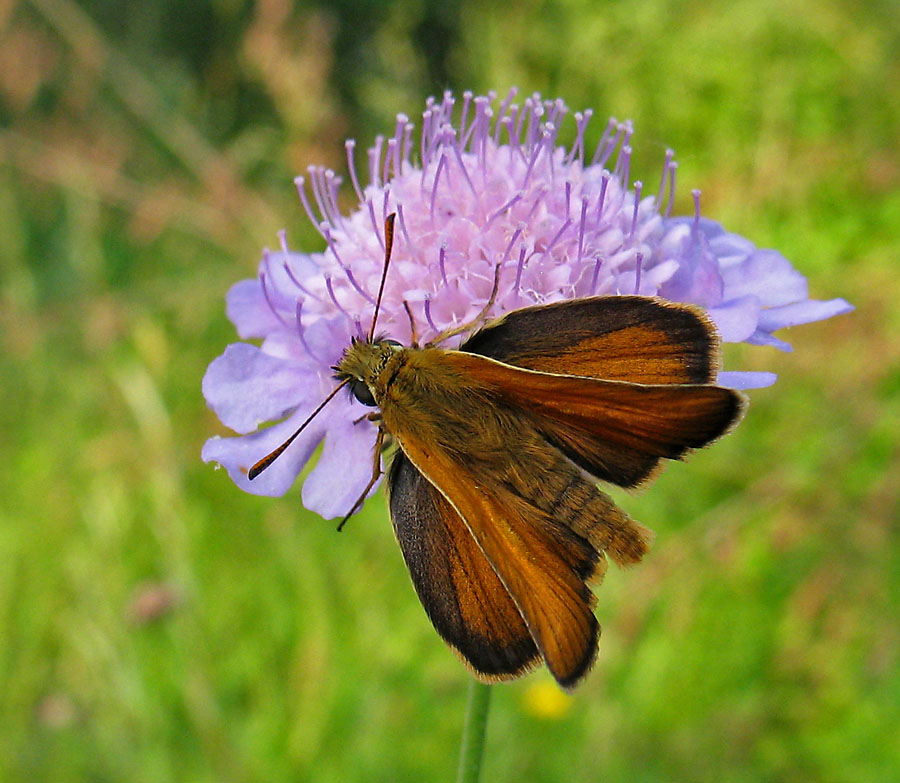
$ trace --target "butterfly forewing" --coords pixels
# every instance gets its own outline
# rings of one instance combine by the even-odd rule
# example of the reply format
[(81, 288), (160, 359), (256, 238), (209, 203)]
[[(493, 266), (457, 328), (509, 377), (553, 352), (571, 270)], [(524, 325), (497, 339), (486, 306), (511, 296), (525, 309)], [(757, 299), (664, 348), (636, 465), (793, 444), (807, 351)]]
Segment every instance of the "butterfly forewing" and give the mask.
[(646, 384), (708, 383), (715, 379), (718, 339), (709, 319), (695, 308), (645, 297), (618, 296), (582, 299), (520, 309), (507, 314), (476, 333), (459, 348), (463, 351), (484, 355), (509, 364), (543, 372), (584, 376)]

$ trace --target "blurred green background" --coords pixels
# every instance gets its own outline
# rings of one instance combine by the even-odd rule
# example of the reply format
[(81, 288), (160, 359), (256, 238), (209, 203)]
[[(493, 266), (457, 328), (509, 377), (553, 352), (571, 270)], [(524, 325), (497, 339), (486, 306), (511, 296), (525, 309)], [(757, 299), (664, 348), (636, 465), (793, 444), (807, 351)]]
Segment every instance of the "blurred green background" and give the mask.
[(810, 278), (812, 297), (851, 299), (857, 312), (787, 333), (796, 353), (744, 347), (728, 351), (728, 368), (776, 370), (778, 384), (752, 393), (750, 411), (738, 431), (624, 504), (659, 533), (651, 556), (630, 573), (611, 571), (598, 597), (603, 636), (596, 669), (573, 698), (561, 696), (545, 671), (496, 689), (483, 779), (545, 781), (885, 781), (900, 771), (900, 155), (900, 6), (893, 0), (646, 1), (346, 0), (311, 2), (215, 0), (0, 0), (0, 778), (12, 781), (448, 781), (454, 777), (468, 675), (431, 629), (410, 587), (380, 496), (341, 533), (300, 506), (299, 487), (280, 500), (246, 496), (198, 457), (204, 439), (224, 431), (199, 394), (204, 367), (236, 337), (224, 314), (224, 293), (235, 280), (254, 275), (260, 251), (284, 226), (294, 247), (322, 248), (303, 216), (291, 178), (314, 162), (342, 169), (346, 135), (366, 146), (403, 111), (416, 118), (426, 96), (446, 89), (538, 91), (596, 111), (593, 141), (608, 114), (636, 121), (634, 176), (655, 183), (667, 145), (679, 154), (680, 212), (690, 212), (690, 187), (703, 188), (705, 213), (763, 246), (777, 247)]

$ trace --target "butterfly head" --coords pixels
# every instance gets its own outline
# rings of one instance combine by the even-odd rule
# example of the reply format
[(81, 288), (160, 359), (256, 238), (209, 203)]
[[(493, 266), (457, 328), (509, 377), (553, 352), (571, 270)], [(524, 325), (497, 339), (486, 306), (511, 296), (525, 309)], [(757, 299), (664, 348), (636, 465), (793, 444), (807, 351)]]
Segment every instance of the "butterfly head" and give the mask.
[(357, 400), (367, 406), (378, 406), (378, 380), (392, 358), (404, 349), (401, 343), (391, 339), (379, 338), (371, 341), (354, 338), (345, 351), (339, 363), (334, 367), (336, 380), (347, 381), (352, 393)]

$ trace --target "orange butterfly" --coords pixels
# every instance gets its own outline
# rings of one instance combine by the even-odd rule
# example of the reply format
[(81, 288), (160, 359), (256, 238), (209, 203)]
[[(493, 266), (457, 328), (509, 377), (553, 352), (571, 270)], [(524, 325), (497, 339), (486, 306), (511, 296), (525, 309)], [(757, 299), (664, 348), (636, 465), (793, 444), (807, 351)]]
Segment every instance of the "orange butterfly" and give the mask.
[[(640, 561), (653, 534), (622, 511), (596, 486), (596, 480), (634, 488), (654, 475), (662, 459), (677, 459), (723, 435), (740, 417), (744, 400), (738, 392), (713, 385), (718, 367), (718, 339), (710, 320), (698, 309), (641, 296), (607, 296), (519, 309), (485, 325), (453, 351), (435, 345), (473, 325), (447, 331), (422, 348), (374, 337), (374, 320), (367, 340), (354, 340), (335, 369), (340, 384), (316, 412), (346, 384), (361, 403), (378, 407), (373, 478), (351, 515), (380, 475), (381, 451), (387, 435), (399, 446), (388, 472), (389, 508), (395, 532), (417, 593), (437, 631), (479, 678), (488, 681), (515, 678), (544, 661), (562, 687), (573, 688), (588, 671), (596, 655), (599, 633), (591, 587), (601, 580), (606, 568), (605, 554), (622, 567)], [(289, 444), (297, 434), (251, 469), (250, 478), (260, 474)], [(385, 276), (390, 258), (393, 216), (387, 218)]]

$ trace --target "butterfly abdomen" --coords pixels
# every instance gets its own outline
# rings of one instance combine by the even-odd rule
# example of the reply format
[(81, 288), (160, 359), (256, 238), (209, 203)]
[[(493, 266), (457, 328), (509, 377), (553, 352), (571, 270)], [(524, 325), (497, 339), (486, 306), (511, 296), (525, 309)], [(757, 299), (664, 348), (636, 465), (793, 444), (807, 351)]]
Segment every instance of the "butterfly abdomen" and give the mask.
[[(520, 457), (508, 464), (505, 478), (517, 494), (584, 539), (599, 553), (607, 553), (619, 566), (630, 565), (639, 562), (648, 549), (653, 536), (651, 531), (630, 518), (575, 465), (537, 433), (533, 431), (528, 443), (516, 450)], [(539, 480), (535, 481), (529, 472), (539, 474)]]

